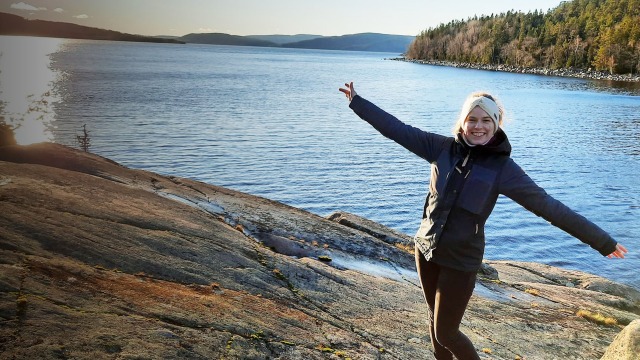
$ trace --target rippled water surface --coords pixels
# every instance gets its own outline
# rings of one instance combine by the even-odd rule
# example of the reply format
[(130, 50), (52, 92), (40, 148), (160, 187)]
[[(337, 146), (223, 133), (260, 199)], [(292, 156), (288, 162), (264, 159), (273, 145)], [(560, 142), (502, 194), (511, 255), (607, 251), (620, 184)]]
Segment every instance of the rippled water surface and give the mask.
[[(488, 223), (486, 258), (536, 261), (595, 273), (640, 288), (640, 186), (640, 85), (448, 68), (385, 60), (398, 54), (197, 45), (181, 45), (0, 37), (0, 82), (5, 118), (33, 117), (44, 129), (44, 135), (23, 134), (22, 143), (48, 137), (56, 142), (73, 145), (84, 123), (91, 133), (92, 151), (131, 167), (190, 178), (274, 199), (325, 216), (338, 209), (358, 214), (412, 235), (418, 226), (429, 175), (429, 165), (383, 137), (352, 113), (338, 87), (349, 79), (355, 82), (357, 92), (413, 126), (447, 135), (467, 93), (481, 89), (491, 91), (502, 99), (511, 120), (504, 126), (514, 148), (512, 157), (548, 192), (602, 227), (632, 251), (626, 260), (608, 260), (575, 239), (524, 210), (507, 198), (501, 198)], [(6, 76), (18, 72), (39, 74), (35, 85), (15, 91), (18, 80)], [(41, 108), (15, 108), (19, 95)], [(19, 59), (27, 54), (35, 60), (30, 62), (8, 61), (9, 57)]]

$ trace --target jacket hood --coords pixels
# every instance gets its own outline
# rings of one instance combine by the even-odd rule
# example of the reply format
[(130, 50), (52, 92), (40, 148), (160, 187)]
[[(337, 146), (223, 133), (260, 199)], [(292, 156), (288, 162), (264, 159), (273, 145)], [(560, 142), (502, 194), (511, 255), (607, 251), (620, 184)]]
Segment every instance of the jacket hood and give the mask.
[(462, 145), (467, 150), (473, 149), (478, 152), (483, 153), (489, 154), (504, 155), (510, 156), (511, 150), (512, 149), (510, 143), (506, 134), (501, 128), (499, 128), (492, 139), (485, 145), (469, 146), (462, 136), (462, 133), (458, 133), (456, 137), (456, 142)]

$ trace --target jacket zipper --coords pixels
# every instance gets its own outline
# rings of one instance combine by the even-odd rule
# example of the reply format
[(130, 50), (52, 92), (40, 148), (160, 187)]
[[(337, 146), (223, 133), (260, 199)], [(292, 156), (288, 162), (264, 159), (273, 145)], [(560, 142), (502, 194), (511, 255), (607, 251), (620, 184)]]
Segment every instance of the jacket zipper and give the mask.
[(466, 156), (464, 160), (463, 159), (462, 167), (465, 167), (467, 163), (467, 162), (469, 159), (471, 152), (472, 151), (469, 151)]

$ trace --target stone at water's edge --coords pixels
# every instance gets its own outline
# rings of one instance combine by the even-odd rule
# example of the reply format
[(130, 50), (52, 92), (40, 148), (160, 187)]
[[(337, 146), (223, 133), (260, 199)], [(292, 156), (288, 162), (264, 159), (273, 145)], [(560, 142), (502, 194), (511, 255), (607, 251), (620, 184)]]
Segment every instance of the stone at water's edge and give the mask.
[(612, 344), (608, 348), (601, 360), (640, 360), (640, 319), (634, 321), (624, 328), (625, 329), (616, 336)]
[[(433, 359), (426, 323), (426, 307), (418, 284), (413, 257), (406, 245), (408, 237), (355, 215), (340, 213), (327, 219), (274, 201), (191, 180), (129, 169), (104, 158), (51, 143), (0, 148), (0, 358), (19, 359), (49, 358), (104, 359), (120, 358), (271, 359)], [(602, 326), (575, 315), (581, 309), (616, 318), (623, 326), (640, 317), (640, 291), (592, 275), (534, 263), (486, 261), (462, 325), (462, 331), (470, 337), (479, 352), (492, 359), (600, 359), (622, 326)]]
[(591, 69), (581, 69), (563, 68), (559, 69), (541, 68), (529, 68), (525, 67), (501, 64), (489, 64), (469, 63), (434, 60), (426, 60), (408, 59), (404, 57), (389, 58), (389, 60), (404, 61), (429, 65), (443, 66), (465, 68), (480, 70), (496, 71), (516, 73), (566, 77), (599, 80), (617, 81), (626, 82), (640, 82), (640, 75), (636, 74), (611, 74), (607, 72), (599, 71), (595, 71)]

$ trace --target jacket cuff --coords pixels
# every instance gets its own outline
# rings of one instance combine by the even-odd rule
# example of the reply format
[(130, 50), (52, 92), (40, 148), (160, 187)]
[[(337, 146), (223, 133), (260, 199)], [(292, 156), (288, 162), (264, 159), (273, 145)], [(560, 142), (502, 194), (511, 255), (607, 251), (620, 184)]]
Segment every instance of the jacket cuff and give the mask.
[(611, 239), (610, 239), (605, 246), (604, 246), (597, 251), (599, 251), (601, 255), (605, 256), (609, 255), (615, 251), (616, 249), (617, 242), (615, 240)]
[(355, 110), (356, 107), (358, 107), (358, 105), (363, 99), (360, 95), (356, 94), (352, 99), (349, 104), (349, 107), (353, 110)]

